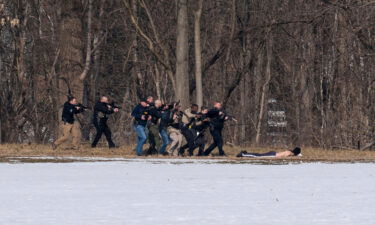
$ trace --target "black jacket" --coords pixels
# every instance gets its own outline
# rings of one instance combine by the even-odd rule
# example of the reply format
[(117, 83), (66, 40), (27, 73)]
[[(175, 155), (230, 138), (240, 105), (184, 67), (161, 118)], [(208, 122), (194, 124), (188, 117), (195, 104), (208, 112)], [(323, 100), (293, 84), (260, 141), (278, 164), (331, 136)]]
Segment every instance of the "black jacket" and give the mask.
[[(138, 104), (133, 110), (131, 114), (134, 118), (135, 120), (135, 125), (139, 125), (146, 126), (147, 124), (147, 119), (149, 115), (149, 113), (147, 107), (143, 107), (142, 105)], [(146, 120), (142, 120), (141, 118), (143, 114), (144, 116), (145, 114)]]
[(210, 122), (208, 121), (203, 121), (204, 117), (203, 119), (198, 119), (198, 123), (195, 123), (193, 127), (192, 128), (197, 131), (199, 132), (203, 132), (210, 126)]
[(170, 110), (167, 110), (161, 113), (161, 117), (159, 126), (159, 130), (165, 129), (169, 126), (174, 123), (173, 117), (174, 113)]
[(83, 112), (84, 110), (85, 109), (81, 108), (78, 110), (75, 105), (70, 104), (69, 102), (65, 102), (64, 105), (62, 115), (62, 121), (66, 123), (73, 124), (75, 120), (74, 115), (75, 114), (77, 114)]
[(161, 108), (157, 108), (154, 106), (150, 106), (148, 109), (149, 115), (151, 115), (152, 116), (151, 121), (152, 123), (156, 125), (158, 122), (158, 121), (161, 117), (162, 113)]
[(210, 119), (210, 125), (211, 129), (219, 130), (223, 129), (225, 120), (225, 116), (226, 118), (224, 111), (222, 115), (220, 115), (220, 112), (223, 112), (219, 110), (214, 108), (214, 109), (209, 110), (208, 114), (207, 112), (207, 117), (211, 118)]
[(94, 123), (102, 122), (100, 123), (106, 123), (108, 119), (108, 115), (114, 113), (114, 109), (112, 108), (109, 109), (108, 106), (110, 104), (102, 102), (97, 102), (94, 107), (93, 120)]

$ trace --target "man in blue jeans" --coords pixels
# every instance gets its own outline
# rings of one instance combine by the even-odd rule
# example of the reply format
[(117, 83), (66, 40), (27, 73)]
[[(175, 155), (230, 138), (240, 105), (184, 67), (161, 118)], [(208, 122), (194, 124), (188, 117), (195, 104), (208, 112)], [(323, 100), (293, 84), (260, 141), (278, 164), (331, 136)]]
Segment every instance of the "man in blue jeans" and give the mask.
[(159, 132), (163, 142), (159, 152), (161, 154), (166, 156), (170, 154), (167, 151), (166, 153), (166, 148), (170, 143), (170, 138), (168, 133), (167, 128), (170, 122), (170, 114), (171, 110), (169, 105), (166, 105), (162, 110), (161, 115), (160, 113)]
[[(169, 136), (167, 130), (165, 126), (160, 125), (160, 120), (163, 115), (168, 108), (168, 106), (163, 105), (161, 101), (162, 100), (156, 100), (153, 107), (149, 107), (149, 113), (152, 117), (151, 122), (148, 127), (149, 133), (149, 141), (151, 136), (153, 140), (154, 141), (150, 141), (150, 146), (153, 142), (154, 146), (152, 147), (158, 147), (159, 153), (163, 155), (168, 155), (167, 151), (166, 153), (166, 148), (170, 141), (169, 140)], [(160, 139), (159, 134), (160, 134), (162, 140), (162, 144), (161, 146), (156, 143), (156, 139)]]
[(148, 113), (148, 105), (146, 101), (146, 99), (142, 98), (139, 103), (133, 110), (131, 115), (135, 118), (134, 124), (134, 128), (138, 136), (138, 141), (136, 149), (136, 154), (140, 157), (143, 153), (143, 146), (145, 143), (147, 139), (146, 129), (147, 123), (151, 118), (151, 117)]

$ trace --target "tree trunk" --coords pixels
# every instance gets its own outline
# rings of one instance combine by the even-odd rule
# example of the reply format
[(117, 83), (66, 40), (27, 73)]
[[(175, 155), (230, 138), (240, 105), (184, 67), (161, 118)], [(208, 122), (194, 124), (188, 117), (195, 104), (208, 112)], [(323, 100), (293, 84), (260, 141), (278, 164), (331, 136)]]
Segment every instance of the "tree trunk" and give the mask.
[(91, 30), (92, 22), (92, 17), (93, 11), (92, 7), (93, 3), (93, 0), (88, 0), (88, 10), (87, 15), (88, 13), (87, 26), (87, 30), (88, 28), (87, 34), (86, 53), (86, 57), (85, 62), (84, 69), (80, 75), (79, 79), (82, 81), (84, 81), (90, 69), (91, 56), (92, 52), (92, 47), (91, 43), (92, 35), (92, 28)]
[(200, 108), (203, 104), (203, 98), (202, 77), (202, 63), (201, 48), (200, 25), (202, 10), (202, 6), (203, 0), (198, 0), (197, 4), (197, 8), (195, 12), (194, 13), (195, 17), (194, 18), (194, 37), (195, 57), (195, 70), (196, 90), (196, 105), (197, 103)]
[(187, 4), (187, 0), (179, 0), (178, 5), (177, 31), (177, 35), (176, 58), (176, 100), (180, 100), (183, 108), (187, 108), (190, 103), (189, 94), (189, 87), (188, 64), (188, 53), (189, 49), (188, 36), (188, 25)]
[[(252, 120), (254, 124), (254, 134), (256, 134), (258, 117), (259, 117), (259, 112), (261, 95), (260, 91), (262, 86), (262, 76), (264, 65), (265, 58), (265, 54), (266, 54), (264, 49), (262, 49), (256, 60), (257, 60), (253, 71), (254, 75), (254, 89), (257, 91), (254, 91), (254, 98), (253, 102), (254, 108), (254, 112)], [(254, 142), (254, 138), (252, 141)]]
[[(138, 36), (137, 32), (133, 32), (133, 50), (134, 48), (133, 55), (133, 64), (134, 64), (132, 72), (133, 81), (136, 85), (136, 92), (138, 97), (140, 98), (145, 97), (143, 93), (142, 92), (142, 88), (144, 85), (144, 79), (142, 74), (140, 71), (138, 48)], [(131, 7), (134, 15), (135, 23), (138, 23), (138, 1), (132, 1), (131, 3)]]
[(246, 117), (248, 114), (246, 110), (247, 103), (246, 101), (248, 100), (247, 96), (247, 91), (248, 89), (246, 83), (247, 82), (246, 79), (247, 76), (245, 74), (244, 80), (243, 78), (242, 83), (240, 86), (240, 100), (242, 107), (244, 107), (241, 111), (240, 109), (240, 120), (241, 122), (239, 132), (240, 130), (240, 145), (243, 146), (246, 144)]
[[(2, 144), (2, 119), (0, 116), (0, 144)], [(1, 59), (0, 58), (0, 60), (1, 60)]]
[(82, 52), (84, 44), (82, 40), (83, 32), (82, 24), (80, 18), (80, 14), (81, 8), (76, 8), (81, 4), (76, 0), (69, 0), (62, 3), (62, 13), (60, 32), (61, 60), (61, 71), (60, 78), (66, 78), (67, 84), (60, 82), (60, 90), (62, 94), (60, 94), (60, 103), (66, 102), (66, 96), (68, 93), (68, 89), (70, 88), (72, 93), (70, 93), (76, 97), (78, 101), (82, 101), (83, 91), (83, 82), (79, 79), (79, 75), (81, 74), (83, 66), (83, 54)]
[[(13, 70), (14, 70), (13, 66), (16, 54), (15, 42), (11, 25), (10, 24), (10, 20), (14, 18), (13, 12), (15, 11), (15, 2), (11, 1), (4, 0), (0, 0), (0, 21), (1, 19), (0, 28), (0, 44), (1, 48), (0, 55), (0, 89), (1, 93), (0, 100), (1, 107), (0, 108), (0, 115), (2, 122), (0, 129), (3, 129), (2, 135), (2, 139), (6, 142), (11, 142), (15, 139), (13, 134), (18, 132), (12, 124), (14, 121), (11, 108), (10, 109), (3, 106), (12, 106), (13, 102), (12, 101), (15, 93), (13, 93), (11, 84), (14, 76)], [(7, 99), (9, 95), (10, 99)]]
[(59, 113), (61, 116), (62, 106), (67, 99), (67, 95), (71, 94), (76, 97), (79, 102), (82, 102), (83, 98), (84, 85), (83, 80), (80, 79), (80, 75), (84, 67), (83, 60), (83, 56), (84, 42), (82, 41), (83, 37), (83, 30), (80, 18), (81, 16), (82, 6), (78, 0), (68, 0), (61, 3), (61, 15), (62, 15), (60, 27), (60, 33), (61, 59), (60, 69), (61, 73), (59, 75), (60, 80), (59, 85), (59, 104), (60, 108)]
[(269, 36), (267, 42), (267, 61), (265, 74), (266, 78), (264, 83), (262, 87), (261, 98), (260, 103), (260, 107), (256, 132), (256, 137), (255, 141), (257, 145), (258, 144), (260, 143), (261, 134), (262, 130), (263, 119), (267, 109), (266, 105), (267, 103), (266, 99), (268, 94), (269, 83), (271, 78), (271, 70), (272, 50), (272, 46), (273, 42), (271, 33), (269, 33)]
[(155, 87), (157, 99), (161, 100), (161, 96), (160, 81), (161, 77), (159, 68), (158, 68), (157, 64), (154, 64), (154, 68), (155, 74), (154, 79), (155, 77)]

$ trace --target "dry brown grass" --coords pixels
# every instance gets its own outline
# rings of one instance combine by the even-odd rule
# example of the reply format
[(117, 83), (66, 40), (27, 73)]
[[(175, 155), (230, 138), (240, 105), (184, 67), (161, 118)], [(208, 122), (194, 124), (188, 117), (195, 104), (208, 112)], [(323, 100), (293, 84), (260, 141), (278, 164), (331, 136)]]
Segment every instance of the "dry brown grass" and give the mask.
[[(134, 150), (134, 146), (124, 146), (114, 149), (108, 149), (107, 147), (91, 149), (88, 145), (78, 150), (65, 149), (52, 150), (50, 146), (46, 145), (26, 144), (7, 144), (3, 145), (0, 145), (0, 161), (6, 161), (7, 158), (20, 157), (42, 157), (46, 156), (57, 157), (91, 157), (114, 158), (136, 158)], [(294, 157), (275, 159), (276, 158), (262, 159), (265, 162), (346, 162), (375, 162), (375, 151), (343, 150), (327, 150), (315, 148), (302, 148), (303, 157)], [(250, 147), (246, 148), (225, 146), (225, 150), (228, 156), (224, 159), (231, 160), (254, 160), (250, 158), (239, 158), (235, 157), (238, 152), (242, 150), (245, 150), (249, 152), (259, 152), (259, 153), (272, 150), (275, 148), (254, 148)], [(169, 158), (171, 157), (157, 156), (149, 156), (146, 158)], [(217, 157), (206, 157), (206, 159), (213, 159)], [(191, 157), (195, 159), (199, 157)], [(280, 149), (281, 151), (286, 149)]]

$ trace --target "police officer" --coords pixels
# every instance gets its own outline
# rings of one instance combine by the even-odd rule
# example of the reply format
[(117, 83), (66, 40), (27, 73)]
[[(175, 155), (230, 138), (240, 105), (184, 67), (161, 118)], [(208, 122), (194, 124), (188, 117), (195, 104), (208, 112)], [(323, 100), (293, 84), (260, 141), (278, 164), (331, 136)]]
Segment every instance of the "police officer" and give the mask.
[(139, 103), (133, 110), (131, 115), (134, 117), (134, 129), (137, 134), (138, 138), (138, 141), (136, 149), (136, 154), (140, 157), (143, 153), (143, 146), (145, 143), (147, 139), (147, 131), (146, 133), (147, 125), (148, 121), (152, 119), (148, 112), (148, 104), (146, 99), (142, 98)]
[(159, 120), (161, 116), (162, 110), (162, 103), (159, 99), (154, 102), (149, 102), (150, 98), (151, 97), (148, 97), (147, 102), (149, 106), (148, 107), (148, 111), (150, 115), (152, 118), (148, 124), (148, 140), (150, 145), (148, 150), (147, 151), (146, 155), (153, 154), (157, 154), (161, 146), (161, 140), (159, 134), (159, 125), (158, 127)]
[(171, 141), (168, 150), (166, 151), (169, 155), (176, 156), (178, 155), (178, 152), (182, 144), (183, 138), (183, 136), (181, 132), (182, 122), (182, 113), (180, 110), (180, 105), (177, 103), (172, 103), (172, 104), (168, 106), (162, 115), (161, 121), (159, 127), (160, 131), (165, 130), (169, 133), (169, 137)]
[(214, 102), (214, 108), (208, 111), (207, 116), (210, 120), (210, 132), (213, 138), (213, 143), (207, 148), (203, 154), (205, 156), (207, 156), (217, 147), (219, 151), (219, 156), (225, 156), (225, 152), (223, 150), (223, 146), (222, 131), (224, 126), (224, 122), (230, 118), (223, 112), (222, 108), (222, 104), (218, 102)]
[(201, 109), (201, 114), (200, 112), (197, 116), (197, 121), (193, 127), (193, 128), (197, 133), (196, 132), (195, 144), (195, 148), (197, 147), (199, 148), (198, 155), (199, 156), (203, 156), (205, 146), (206, 142), (205, 137), (205, 133), (207, 129), (210, 125), (210, 121), (208, 117), (207, 118), (207, 114), (209, 110), (205, 107), (202, 106)]
[(180, 156), (184, 156), (185, 149), (189, 148), (189, 156), (193, 156), (193, 151), (197, 148), (199, 148), (198, 156), (202, 156), (204, 151), (205, 144), (205, 140), (204, 135), (205, 131), (209, 126), (210, 124), (209, 119), (207, 116), (208, 110), (206, 107), (202, 106), (201, 108), (201, 112), (196, 114), (196, 115), (190, 126), (191, 127), (189, 130), (192, 135), (191, 139), (189, 141), (193, 142), (193, 147), (189, 147), (192, 145), (188, 143), (181, 147), (180, 152)]
[[(159, 153), (165, 156), (169, 155), (168, 151), (166, 151), (167, 146), (171, 143), (170, 138), (168, 132), (168, 127), (172, 122), (173, 124), (173, 110), (170, 105), (162, 105), (160, 100), (156, 100), (155, 102), (155, 106), (159, 109), (157, 114), (155, 116), (159, 117), (158, 118), (158, 136), (160, 133), (160, 135), (162, 142), (159, 149)], [(154, 116), (153, 115), (153, 120), (154, 118)]]
[(102, 96), (99, 101), (95, 104), (93, 118), (93, 123), (96, 129), (96, 135), (92, 144), (91, 147), (94, 148), (96, 147), (103, 133), (106, 137), (108, 144), (109, 148), (113, 148), (116, 147), (112, 139), (111, 135), (111, 131), (107, 124), (108, 119), (108, 115), (119, 111), (119, 109), (115, 107), (115, 108), (109, 104), (109, 100), (107, 96)]
[(192, 104), (190, 108), (186, 109), (183, 113), (183, 115), (182, 119), (183, 125), (181, 128), (181, 132), (185, 138), (187, 142), (188, 143), (179, 150), (179, 155), (184, 156), (184, 150), (186, 146), (187, 145), (189, 149), (189, 154), (191, 157), (194, 149), (194, 144), (195, 134), (194, 136), (195, 131), (191, 129), (193, 125), (194, 125), (199, 108), (197, 104)]
[(148, 105), (148, 107), (153, 107), (155, 104), (153, 96), (148, 96), (146, 100), (146, 101)]
[(55, 149), (62, 144), (71, 138), (72, 138), (73, 149), (78, 149), (81, 136), (81, 133), (79, 123), (75, 123), (75, 120), (74, 115), (80, 113), (84, 111), (84, 107), (79, 105), (78, 106), (77, 99), (72, 96), (68, 96), (68, 101), (64, 103), (64, 105), (62, 114), (62, 118), (63, 126), (62, 124), (63, 135), (53, 143), (52, 144), (52, 148)]

